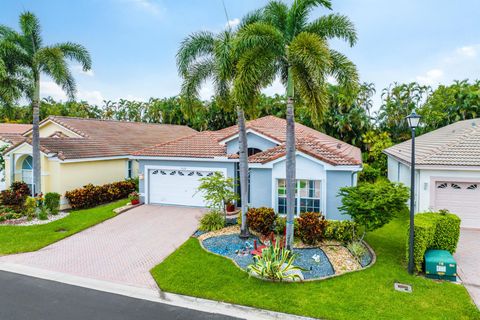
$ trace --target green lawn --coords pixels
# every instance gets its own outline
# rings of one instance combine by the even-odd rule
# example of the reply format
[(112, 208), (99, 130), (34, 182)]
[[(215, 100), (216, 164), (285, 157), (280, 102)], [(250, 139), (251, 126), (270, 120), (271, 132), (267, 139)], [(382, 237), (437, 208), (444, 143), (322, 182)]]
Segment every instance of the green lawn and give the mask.
[[(295, 314), (328, 319), (480, 319), (480, 315), (463, 286), (450, 283), (432, 281), (418, 276), (410, 276), (406, 271), (404, 259), (406, 218), (396, 220), (379, 230), (369, 235), (367, 239), (377, 253), (377, 261), (375, 265), (365, 270), (322, 281), (299, 283), (272, 283), (253, 278), (249, 278), (247, 274), (235, 267), (232, 262), (224, 258), (205, 252), (200, 246), (197, 239), (191, 238), (163, 262), (151, 271), (161, 289), (165, 291)], [(413, 294), (397, 292), (392, 289), (395, 281), (413, 285)]]
[(129, 200), (121, 200), (119, 201), (89, 209), (72, 211), (67, 217), (61, 219), (44, 225), (26, 226), (0, 226), (0, 255), (34, 251), (81, 231), (115, 216), (113, 209), (125, 205)]

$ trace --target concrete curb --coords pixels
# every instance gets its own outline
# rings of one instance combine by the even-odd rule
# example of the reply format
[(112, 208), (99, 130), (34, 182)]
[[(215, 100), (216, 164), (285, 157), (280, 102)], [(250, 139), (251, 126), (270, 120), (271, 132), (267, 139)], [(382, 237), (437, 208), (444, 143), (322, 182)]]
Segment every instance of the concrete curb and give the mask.
[(256, 320), (284, 319), (307, 320), (314, 319), (305, 317), (244, 306), (187, 296), (164, 292), (157, 290), (126, 285), (106, 281), (87, 278), (41, 269), (27, 266), (9, 263), (0, 263), (0, 270), (63, 283), (67, 284), (91, 289), (130, 297), (145, 300), (201, 311), (205, 312), (232, 316), (240, 318)]

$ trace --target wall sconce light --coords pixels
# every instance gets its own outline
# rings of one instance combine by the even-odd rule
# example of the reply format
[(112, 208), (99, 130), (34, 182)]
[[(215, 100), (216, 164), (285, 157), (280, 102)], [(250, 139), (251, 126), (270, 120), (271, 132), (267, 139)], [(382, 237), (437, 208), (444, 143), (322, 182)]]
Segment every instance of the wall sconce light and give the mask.
[(141, 180), (144, 180), (144, 174), (143, 173), (139, 173), (138, 177), (140, 181)]

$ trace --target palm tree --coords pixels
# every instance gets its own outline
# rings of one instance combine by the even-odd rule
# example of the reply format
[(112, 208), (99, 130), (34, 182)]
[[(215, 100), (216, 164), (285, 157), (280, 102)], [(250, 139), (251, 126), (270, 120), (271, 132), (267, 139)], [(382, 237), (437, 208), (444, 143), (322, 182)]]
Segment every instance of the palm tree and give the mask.
[(321, 120), (322, 116), (328, 105), (328, 84), (327, 79), (330, 75), (335, 78), (339, 85), (353, 91), (358, 87), (358, 75), (355, 65), (344, 55), (328, 47), (327, 40), (337, 38), (347, 41), (351, 47), (357, 42), (357, 36), (353, 23), (345, 16), (337, 14), (328, 14), (310, 21), (309, 16), (312, 10), (317, 7), (331, 9), (331, 0), (295, 0), (291, 7), (280, 1), (271, 1), (262, 9), (253, 13), (254, 21), (242, 27), (238, 32), (236, 46), (239, 54), (236, 83), (241, 91), (258, 90), (265, 78), (272, 80), (278, 76), (285, 87), (287, 96), (286, 129), (286, 188), (287, 210), (287, 230), (286, 245), (291, 248), (293, 241), (293, 224), (295, 204), (295, 151), (294, 98), (298, 97), (309, 107), (313, 118)]
[(68, 59), (80, 63), (84, 71), (90, 70), (91, 66), (91, 59), (87, 50), (82, 46), (76, 43), (68, 42), (52, 45), (44, 45), (41, 33), (40, 23), (37, 17), (31, 12), (24, 12), (19, 17), (20, 33), (4, 25), (0, 25), (0, 41), (4, 46), (8, 47), (9, 56), (13, 59), (11, 62), (26, 70), (29, 76), (31, 90), (25, 93), (27, 97), (31, 100), (33, 112), (32, 146), (33, 166), (33, 174), (34, 192), (41, 193), (41, 170), (39, 134), (40, 79), (42, 74), (48, 75), (58, 85), (66, 92), (69, 98), (73, 99), (76, 91), (75, 81), (72, 75), (68, 63)]
[[(205, 31), (193, 33), (182, 42), (177, 54), (177, 64), (179, 73), (183, 79), (181, 94), (185, 98), (188, 105), (193, 104), (199, 97), (199, 90), (206, 80), (212, 80), (213, 82), (215, 95), (218, 101), (225, 110), (232, 110), (235, 105), (234, 98), (232, 92), (232, 86), (236, 73), (236, 60), (233, 48), (234, 33), (230, 28), (217, 34)], [(248, 229), (246, 221), (246, 216), (248, 201), (248, 167), (247, 140), (244, 110), (239, 104), (237, 110), (239, 133), (239, 157), (241, 205), (242, 216), (241, 237), (248, 237)]]

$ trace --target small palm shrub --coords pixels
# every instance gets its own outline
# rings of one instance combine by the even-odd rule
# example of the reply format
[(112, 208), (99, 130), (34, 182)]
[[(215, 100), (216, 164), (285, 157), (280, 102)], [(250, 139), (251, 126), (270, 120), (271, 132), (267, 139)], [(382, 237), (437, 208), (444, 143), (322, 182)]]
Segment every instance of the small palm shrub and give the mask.
[(41, 206), (43, 207), (40, 207), (40, 209), (38, 213), (38, 219), (41, 220), (46, 220), (48, 219), (48, 215), (49, 211), (45, 206)]
[(367, 250), (363, 244), (362, 245), (361, 241), (353, 241), (347, 245), (347, 249), (358, 259), (360, 259), (364, 256), (367, 251)]
[(268, 235), (273, 229), (274, 223), (276, 218), (276, 214), (272, 208), (263, 207), (259, 208), (250, 208), (247, 213), (247, 222), (250, 229), (263, 235)]
[(48, 192), (50, 193), (46, 193), (44, 200), (44, 205), (48, 208), (51, 213), (51, 214), (55, 215), (58, 213), (60, 206), (60, 194), (53, 192)]
[(311, 212), (306, 212), (301, 214), (299, 218), (297, 219), (298, 221), (299, 234), (302, 241), (307, 244), (314, 244), (323, 239), (324, 230), (327, 224), (324, 216), (319, 213)]
[(199, 230), (206, 231), (208, 231), (206, 232), (218, 230), (223, 228), (225, 224), (225, 220), (221, 212), (220, 211), (212, 210), (207, 213), (201, 218), (200, 223)]
[(293, 265), (295, 257), (290, 251), (284, 248), (280, 248), (278, 242), (276, 245), (268, 247), (262, 250), (262, 256), (254, 256), (254, 264), (249, 265), (247, 269), (250, 273), (266, 279), (279, 281), (286, 280), (302, 280), (299, 274), (294, 271), (301, 270), (301, 268)]

